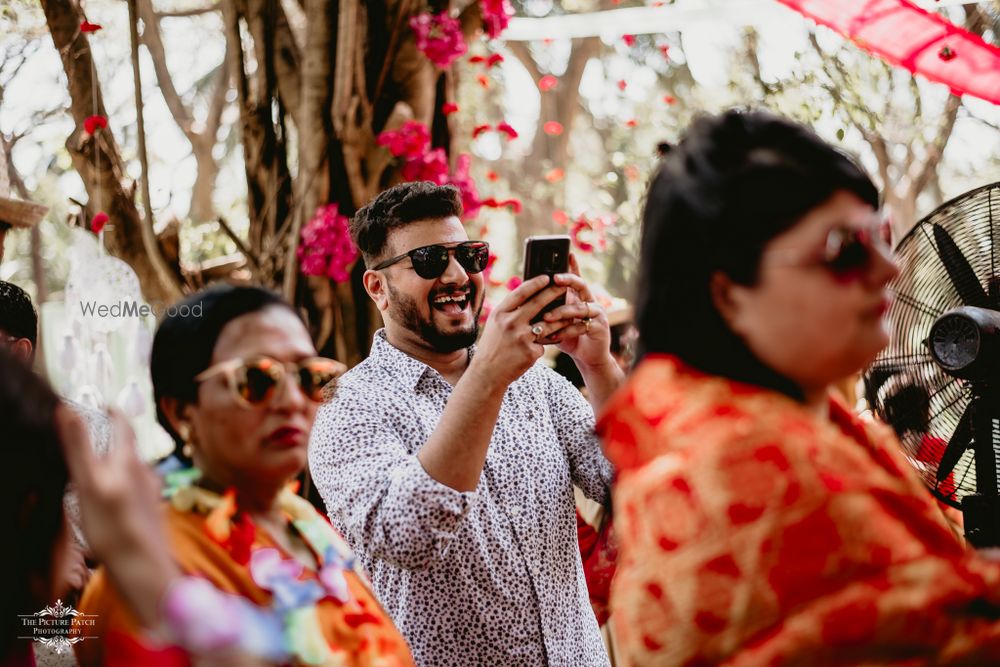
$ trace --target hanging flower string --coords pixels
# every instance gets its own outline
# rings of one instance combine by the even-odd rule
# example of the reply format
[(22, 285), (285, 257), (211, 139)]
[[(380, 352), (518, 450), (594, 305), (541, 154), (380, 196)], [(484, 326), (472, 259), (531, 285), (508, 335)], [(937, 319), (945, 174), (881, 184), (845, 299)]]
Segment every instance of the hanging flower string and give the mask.
[(581, 215), (574, 222), (569, 233), (574, 246), (582, 252), (591, 254), (595, 249), (605, 250), (607, 245), (606, 228), (613, 223), (613, 219), (601, 217), (591, 218)]
[[(108, 128), (108, 119), (99, 113), (98, 94), (98, 88), (95, 59), (91, 56), (92, 114), (84, 119), (82, 140), (86, 142), (95, 136), (97, 132)], [(97, 211), (92, 218), (89, 226), (91, 230), (99, 239), (99, 250), (104, 253), (103, 232), (105, 226), (109, 220), (109, 216), (102, 209), (101, 190), (98, 186), (96, 190), (96, 205)], [(92, 35), (103, 29), (102, 25), (84, 19), (80, 25), (80, 31), (84, 34)], [(100, 170), (100, 146), (95, 144), (93, 173), (97, 174)]]
[(553, 136), (557, 136), (562, 134), (564, 128), (563, 128), (562, 124), (557, 121), (546, 121), (543, 126), (543, 131), (547, 134)]
[(108, 124), (107, 118), (101, 115), (91, 115), (84, 120), (84, 130), (87, 138), (96, 134), (99, 130), (107, 128)]
[(416, 47), (422, 52), (439, 68), (443, 69), (448, 67), (454, 60), (466, 53), (468, 49), (461, 32), (461, 26), (458, 20), (449, 16), (446, 12), (434, 15), (423, 13), (411, 18), (409, 23), (416, 36)]
[(100, 234), (110, 217), (103, 211), (98, 211), (93, 217), (90, 225), (91, 229), (94, 234)]
[(509, 140), (513, 140), (519, 137), (518, 132), (509, 124), (505, 122), (502, 122), (494, 126), (487, 124), (476, 125), (472, 132), (472, 138), (475, 139), (484, 133), (494, 129), (498, 132), (505, 134)]
[(474, 219), (477, 215), (482, 206), (474, 180), (471, 175), (471, 156), (463, 154), (456, 159), (456, 166), (450, 182), (458, 188), (461, 194), (465, 219)]
[(488, 57), (477, 55), (469, 57), (469, 63), (474, 64), (482, 64), (484, 63), (487, 69), (491, 68), (504, 61), (504, 57), (498, 53), (494, 53)]
[(338, 205), (335, 203), (317, 208), (315, 216), (303, 227), (297, 255), (303, 275), (325, 276), (337, 283), (346, 282), (350, 277), (350, 270), (358, 256), (358, 251), (350, 236), (347, 217), (339, 213)]

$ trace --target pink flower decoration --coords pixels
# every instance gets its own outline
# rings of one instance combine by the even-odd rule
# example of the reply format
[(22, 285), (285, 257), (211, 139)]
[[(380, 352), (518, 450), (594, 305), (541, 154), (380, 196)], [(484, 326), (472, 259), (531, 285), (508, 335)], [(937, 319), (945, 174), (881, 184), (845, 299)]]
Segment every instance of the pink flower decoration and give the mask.
[(100, 233), (109, 219), (109, 217), (104, 211), (98, 211), (93, 217), (91, 221), (91, 230), (96, 234)]
[(350, 237), (347, 217), (339, 213), (338, 204), (332, 203), (318, 208), (313, 218), (306, 224), (301, 233), (301, 241), (297, 254), (303, 275), (326, 276), (338, 284), (347, 281), (350, 277), (350, 269), (358, 257), (358, 251)]
[(459, 111), (459, 107), (456, 103), (447, 102), (442, 107), (442, 113), (446, 116)]
[(622, 36), (622, 41), (629, 47), (633, 47), (636, 42), (636, 37), (631, 34), (627, 34)]
[(480, 4), (484, 30), (490, 39), (496, 39), (508, 26), (511, 18), (514, 14), (514, 10), (509, 0), (481, 0)]
[(562, 134), (564, 128), (563, 128), (562, 124), (556, 121), (549, 121), (543, 124), (543, 130), (547, 135), (557, 136)]
[(665, 95), (663, 99), (664, 103), (671, 105), (676, 104), (677, 100), (674, 96), (670, 95)]
[(564, 210), (558, 209), (552, 212), (552, 221), (561, 226), (568, 225), (569, 217)]
[(416, 47), (422, 52), (438, 67), (442, 69), (447, 67), (455, 60), (467, 52), (467, 46), (463, 38), (459, 21), (449, 16), (446, 12), (434, 15), (423, 13), (410, 19), (409, 23), (416, 35)]
[(394, 157), (417, 158), (424, 154), (430, 143), (430, 134), (428, 128), (422, 123), (410, 120), (406, 122), (399, 130), (382, 132), (378, 135), (377, 144), (387, 146)]
[(494, 67), (496, 65), (504, 61), (504, 57), (498, 53), (494, 53), (487, 59), (486, 63), (488, 68)]
[(496, 130), (506, 134), (509, 140), (517, 139), (518, 134), (512, 126), (505, 122), (501, 122), (496, 126)]
[(517, 289), (523, 282), (521, 278), (517, 276), (514, 276), (509, 279), (505, 285), (506, 289), (510, 291)]
[(479, 74), (476, 78), (477, 82), (485, 89), (488, 89), (490, 85), (490, 79), (484, 74)]
[(443, 148), (436, 148), (421, 156), (407, 160), (400, 171), (405, 181), (430, 181), (441, 186), (448, 182), (448, 162), (446, 154)]
[(558, 80), (555, 76), (551, 75), (544, 75), (539, 81), (538, 85), (539, 89), (543, 92), (547, 92), (553, 88), (558, 84)]
[(488, 319), (493, 307), (491, 303), (488, 299), (484, 299), (483, 305), (481, 309), (479, 320), (479, 324), (485, 324)]
[(470, 174), (471, 164), (471, 157), (467, 154), (462, 154), (457, 158), (455, 170), (449, 181), (458, 188), (461, 194), (463, 209), (463, 219), (470, 220), (475, 218), (482, 206), (475, 183)]
[(486, 124), (475, 126), (472, 132), (472, 138), (474, 139), (483, 133), (490, 129), (490, 125)]
[(621, 92), (625, 90), (627, 86), (627, 82), (623, 79), (617, 82), (617, 86)]
[(635, 128), (638, 124), (638, 120), (633, 118), (634, 119), (630, 119), (625, 123), (627, 127), (631, 128)]
[(484, 279), (490, 286), (498, 286), (502, 284), (501, 282), (491, 277), (492, 271), (497, 260), (498, 260), (498, 256), (492, 253), (490, 253), (487, 265), (483, 272)]

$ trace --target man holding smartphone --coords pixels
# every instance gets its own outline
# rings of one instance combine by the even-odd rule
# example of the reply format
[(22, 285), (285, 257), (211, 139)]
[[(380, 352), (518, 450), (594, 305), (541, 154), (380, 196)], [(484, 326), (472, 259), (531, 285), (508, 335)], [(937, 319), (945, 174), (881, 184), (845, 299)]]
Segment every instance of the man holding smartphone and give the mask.
[[(334, 398), (320, 408), (310, 442), (310, 470), (332, 520), (365, 562), (379, 599), (405, 635), (420, 667), (542, 667), (605, 667), (609, 662), (588, 597), (577, 542), (573, 484), (594, 500), (608, 505), (612, 471), (593, 432), (595, 413), (622, 381), (622, 373), (611, 355), (608, 321), (583, 280), (574, 272), (528, 279), (495, 307), (477, 340), (489, 252), (485, 242), (469, 240), (461, 221), (461, 198), (456, 188), (423, 182), (402, 184), (386, 190), (356, 214), (350, 229), (367, 265), (364, 286), (382, 314), (386, 326), (375, 335), (370, 357), (340, 378)], [(538, 361), (545, 343), (554, 343), (573, 358), (589, 387), (590, 405), (573, 386)], [(531, 320), (547, 304), (566, 294), (568, 302), (532, 325)]]

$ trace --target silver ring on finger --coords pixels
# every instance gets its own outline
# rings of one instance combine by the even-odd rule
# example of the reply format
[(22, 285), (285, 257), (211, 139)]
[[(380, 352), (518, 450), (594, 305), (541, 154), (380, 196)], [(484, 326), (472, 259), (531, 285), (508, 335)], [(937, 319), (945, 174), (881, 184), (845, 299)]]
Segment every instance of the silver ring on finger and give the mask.
[(531, 327), (531, 332), (535, 337), (539, 337), (542, 333), (544, 329), (541, 324), (536, 324)]

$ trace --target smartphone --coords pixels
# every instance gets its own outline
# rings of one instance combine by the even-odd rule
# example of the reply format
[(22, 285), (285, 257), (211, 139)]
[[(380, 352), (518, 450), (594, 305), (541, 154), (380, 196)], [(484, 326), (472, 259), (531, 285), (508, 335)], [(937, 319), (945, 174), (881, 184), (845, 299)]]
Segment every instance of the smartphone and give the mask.
[[(525, 242), (524, 263), (524, 280), (526, 281), (540, 275), (549, 275), (551, 284), (554, 274), (569, 272), (570, 237), (566, 235), (549, 235), (528, 237)], [(547, 305), (531, 320), (532, 324), (541, 321), (546, 313), (565, 304), (566, 300), (564, 294)]]

